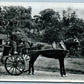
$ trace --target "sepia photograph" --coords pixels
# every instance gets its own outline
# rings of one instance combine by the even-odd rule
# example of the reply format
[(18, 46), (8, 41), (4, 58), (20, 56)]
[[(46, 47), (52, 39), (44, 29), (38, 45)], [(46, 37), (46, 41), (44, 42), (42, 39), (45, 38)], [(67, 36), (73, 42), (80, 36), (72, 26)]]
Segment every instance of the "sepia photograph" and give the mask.
[(19, 81), (38, 82), (84, 82), (84, 3), (69, 3), (59, 2), (61, 3), (55, 2), (0, 2), (0, 81)]

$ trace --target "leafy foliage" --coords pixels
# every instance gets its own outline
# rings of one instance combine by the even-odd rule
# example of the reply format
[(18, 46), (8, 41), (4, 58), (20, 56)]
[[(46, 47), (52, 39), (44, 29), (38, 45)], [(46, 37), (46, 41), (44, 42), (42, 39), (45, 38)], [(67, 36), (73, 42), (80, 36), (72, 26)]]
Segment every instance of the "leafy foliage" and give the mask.
[(17, 29), (20, 29), (22, 33), (20, 37), (23, 38), (28, 38), (25, 40), (29, 40), (27, 39), (29, 38), (33, 39), (37, 41), (42, 41), (47, 43), (51, 43), (50, 44), (54, 41), (58, 42), (62, 39), (64, 39), (64, 40), (68, 38), (75, 36), (73, 35), (77, 36), (82, 42), (82, 40), (84, 37), (84, 21), (82, 19), (78, 18), (77, 13), (76, 15), (76, 10), (69, 8), (67, 10), (63, 10), (61, 15), (58, 11), (54, 11), (53, 9), (48, 9), (50, 8), (43, 10), (41, 10), (39, 14), (40, 15), (34, 15), (36, 16), (32, 17), (32, 8), (30, 7), (26, 8), (21, 6), (3, 6), (5, 7), (0, 7), (0, 33), (9, 34), (13, 31)]

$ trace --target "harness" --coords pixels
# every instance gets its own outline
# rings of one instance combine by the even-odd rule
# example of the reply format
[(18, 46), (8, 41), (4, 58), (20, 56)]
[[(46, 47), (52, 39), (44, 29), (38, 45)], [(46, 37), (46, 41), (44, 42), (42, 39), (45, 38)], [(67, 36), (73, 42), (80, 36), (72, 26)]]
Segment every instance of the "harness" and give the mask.
[(66, 46), (63, 41), (60, 41), (60, 43), (56, 43), (55, 40), (52, 44), (53, 49), (62, 49), (67, 50), (66, 47)]

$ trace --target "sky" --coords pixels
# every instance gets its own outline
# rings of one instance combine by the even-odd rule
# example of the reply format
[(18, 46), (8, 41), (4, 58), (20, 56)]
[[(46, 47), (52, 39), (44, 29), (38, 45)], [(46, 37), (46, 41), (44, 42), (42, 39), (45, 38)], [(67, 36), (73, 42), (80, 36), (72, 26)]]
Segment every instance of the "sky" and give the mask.
[(79, 2), (83, 3), (84, 1), (84, 0), (0, 0), (1, 1), (18, 1), (16, 2), (21, 1), (25, 1), (23, 2), (28, 1), (33, 1), (33, 2), (37, 1), (46, 2), (46, 1), (53, 2), (51, 1), (60, 2), (74, 2), (79, 3)]
[(60, 2), (61, 3), (57, 2), (0, 2), (0, 6), (22, 6), (27, 7), (31, 6), (32, 8), (32, 16), (37, 15), (38, 15), (40, 11), (45, 9), (50, 8), (56, 11), (59, 11), (60, 12), (64, 9), (71, 8), (76, 9), (78, 17), (84, 19), (84, 3), (68, 3), (62, 2), (64, 3)]
[(60, 2), (61, 3), (57, 2), (0, 2), (0, 6), (22, 6), (27, 7), (31, 6), (32, 8), (32, 16), (37, 15), (38, 15), (40, 11), (48, 8), (52, 8), (53, 10), (61, 12), (63, 9), (69, 8), (78, 9), (76, 10), (77, 12), (78, 17), (84, 19), (84, 3), (68, 3), (62, 2), (64, 3)]

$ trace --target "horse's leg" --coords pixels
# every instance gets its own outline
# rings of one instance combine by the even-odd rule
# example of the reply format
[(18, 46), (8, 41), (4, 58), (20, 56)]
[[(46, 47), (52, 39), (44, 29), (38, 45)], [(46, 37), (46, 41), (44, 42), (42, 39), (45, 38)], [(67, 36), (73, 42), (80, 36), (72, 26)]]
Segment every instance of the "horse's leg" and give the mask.
[(32, 73), (34, 76), (34, 63), (32, 63)]
[(29, 62), (29, 67), (28, 72), (29, 70), (28, 74), (30, 74), (32, 72), (33, 75), (34, 73), (34, 63)]
[(63, 75), (67, 76), (66, 75), (66, 73), (64, 63), (64, 58), (60, 58), (59, 60), (60, 66), (60, 73), (63, 78)]
[(28, 74), (32, 73), (31, 72), (31, 67), (32, 69), (31, 62), (30, 60), (29, 63), (29, 67), (28, 72), (29, 70)]
[(66, 74), (64, 63), (64, 57), (62, 60), (62, 63), (63, 75), (67, 75)]
[(31, 68), (32, 70), (32, 74), (34, 74), (34, 64), (36, 60), (39, 55), (39, 52), (31, 52), (34, 54), (31, 54), (29, 64), (29, 69), (28, 70), (30, 75), (31, 72)]
[(60, 73), (63, 78), (63, 74), (62, 65), (62, 60), (63, 59), (59, 58), (60, 69)]

